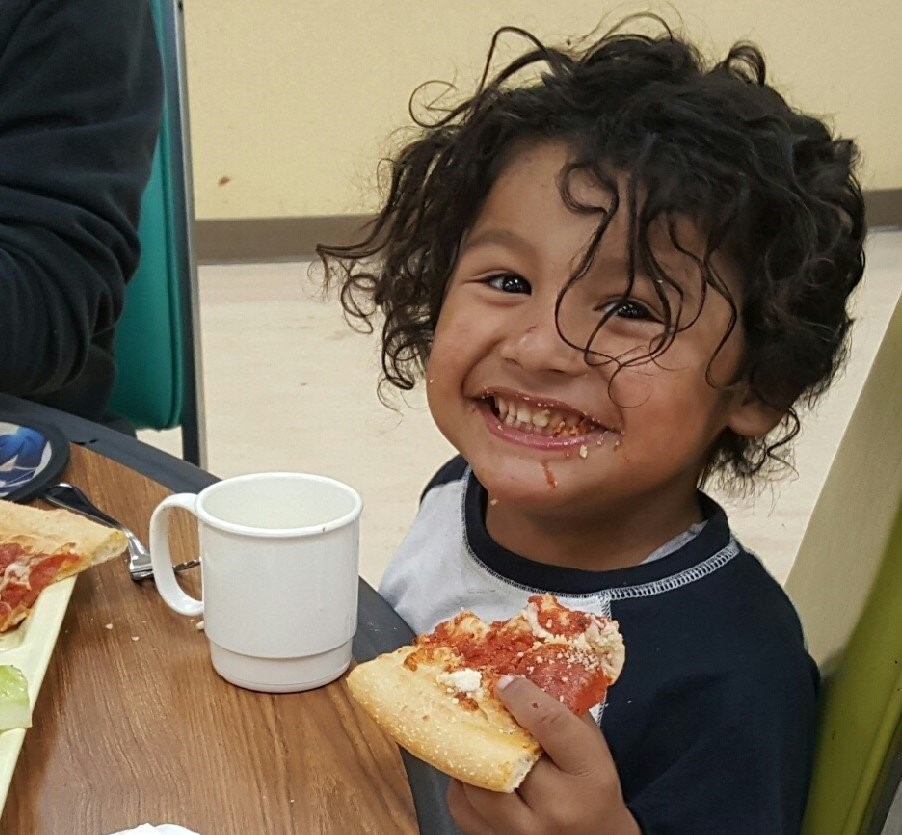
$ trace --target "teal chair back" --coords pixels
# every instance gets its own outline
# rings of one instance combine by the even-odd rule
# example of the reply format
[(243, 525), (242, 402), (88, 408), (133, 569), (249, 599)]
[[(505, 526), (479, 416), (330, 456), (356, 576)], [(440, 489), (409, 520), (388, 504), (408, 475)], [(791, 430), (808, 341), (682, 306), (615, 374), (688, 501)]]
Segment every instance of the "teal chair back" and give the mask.
[(151, 176), (143, 196), (139, 231), (141, 258), (137, 272), (128, 284), (123, 312), (117, 329), (115, 348), (117, 378), (110, 409), (138, 429), (165, 429), (182, 426), (184, 458), (200, 464), (203, 458), (202, 412), (199, 389), (199, 352), (197, 342), (197, 307), (196, 272), (191, 249), (192, 200), (187, 147), (187, 129), (180, 13), (175, 0), (151, 0), (163, 67), (165, 93), (161, 133), (152, 163)]

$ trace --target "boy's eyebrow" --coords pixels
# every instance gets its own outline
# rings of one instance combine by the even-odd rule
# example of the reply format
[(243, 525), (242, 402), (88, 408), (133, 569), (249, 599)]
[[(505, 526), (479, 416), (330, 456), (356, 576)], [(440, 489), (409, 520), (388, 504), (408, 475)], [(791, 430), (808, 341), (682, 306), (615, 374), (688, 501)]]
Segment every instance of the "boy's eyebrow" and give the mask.
[(505, 227), (490, 227), (465, 238), (461, 248), (462, 253), (479, 246), (493, 244), (505, 246), (527, 252), (533, 252), (533, 245), (526, 239), (513, 230)]

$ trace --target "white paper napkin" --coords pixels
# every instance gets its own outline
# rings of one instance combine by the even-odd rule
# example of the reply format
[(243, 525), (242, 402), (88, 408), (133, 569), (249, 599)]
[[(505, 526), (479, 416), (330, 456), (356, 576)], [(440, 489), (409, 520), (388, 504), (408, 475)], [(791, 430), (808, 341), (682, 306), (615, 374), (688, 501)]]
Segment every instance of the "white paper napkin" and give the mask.
[(109, 835), (199, 835), (198, 833), (175, 824), (162, 824), (155, 826), (148, 823), (144, 823), (135, 828), (112, 833)]

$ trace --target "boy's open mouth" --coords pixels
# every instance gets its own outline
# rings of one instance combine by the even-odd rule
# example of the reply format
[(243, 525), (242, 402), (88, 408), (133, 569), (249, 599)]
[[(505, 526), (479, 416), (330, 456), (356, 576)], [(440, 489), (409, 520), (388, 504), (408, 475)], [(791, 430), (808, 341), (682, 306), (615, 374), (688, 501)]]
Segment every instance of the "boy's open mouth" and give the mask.
[(557, 402), (544, 401), (525, 396), (517, 396), (506, 393), (487, 392), (482, 399), (501, 426), (527, 434), (559, 439), (563, 440), (580, 437), (596, 433), (603, 433), (610, 430), (584, 413)]

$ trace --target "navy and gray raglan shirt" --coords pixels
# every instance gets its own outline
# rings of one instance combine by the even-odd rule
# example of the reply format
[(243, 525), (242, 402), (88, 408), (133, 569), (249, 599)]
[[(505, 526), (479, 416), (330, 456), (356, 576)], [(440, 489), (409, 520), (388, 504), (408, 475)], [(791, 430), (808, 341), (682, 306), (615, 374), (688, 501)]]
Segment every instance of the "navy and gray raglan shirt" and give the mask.
[(724, 510), (699, 493), (705, 521), (661, 548), (637, 567), (604, 571), (569, 569), (535, 563), (501, 547), (490, 538), (485, 525), (486, 491), (459, 456), (442, 467), (424, 491), (418, 515), (383, 577), (380, 592), (418, 634), (467, 608), (487, 620), (508, 619), (521, 609), (530, 593), (553, 592), (565, 605), (618, 619), (626, 648), (626, 662), (619, 680), (610, 690), (599, 720), (618, 769), (625, 800), (646, 835), (794, 835), (800, 828), (811, 768), (818, 671), (806, 651), (800, 623), (790, 601), (754, 555), (732, 537)]

